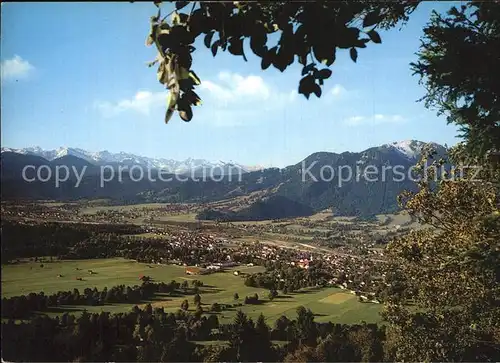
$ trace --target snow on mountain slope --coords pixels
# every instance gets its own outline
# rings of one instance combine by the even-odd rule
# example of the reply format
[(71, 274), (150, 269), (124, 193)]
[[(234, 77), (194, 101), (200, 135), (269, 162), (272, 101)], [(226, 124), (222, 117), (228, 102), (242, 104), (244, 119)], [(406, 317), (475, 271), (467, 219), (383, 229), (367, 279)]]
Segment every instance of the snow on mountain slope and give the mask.
[[(92, 152), (77, 148), (63, 147), (53, 150), (45, 150), (39, 147), (29, 147), (23, 149), (1, 148), (2, 153), (8, 151), (24, 154), (30, 154), (42, 157), (50, 161), (67, 155), (72, 155), (97, 165), (111, 164), (128, 165), (126, 166), (138, 165), (157, 169), (161, 169), (179, 174), (191, 173), (194, 171), (212, 170), (217, 173), (227, 174), (229, 172), (237, 172), (239, 169), (245, 172), (261, 170), (265, 167), (257, 166), (248, 166), (232, 162), (216, 161), (215, 162), (202, 159), (189, 158), (182, 161), (164, 158), (151, 158), (124, 152), (112, 153), (108, 151)], [(423, 147), (428, 143), (416, 140), (403, 140), (380, 146), (380, 148), (385, 148), (395, 152), (411, 160), (416, 160), (420, 155)], [(444, 150), (444, 147), (435, 143), (430, 143), (438, 152)], [(363, 163), (364, 155), (359, 162)], [(321, 153), (317, 153), (319, 158)]]
[(395, 142), (383, 145), (383, 147), (390, 148), (394, 149), (401, 154), (409, 159), (417, 159), (421, 155), (422, 149), (425, 145), (429, 144), (437, 150), (443, 149), (443, 146), (432, 142), (428, 143), (416, 140), (405, 140), (401, 141)]
[(195, 159), (191, 158), (181, 161), (163, 158), (151, 158), (124, 152), (112, 153), (108, 151), (92, 152), (77, 148), (63, 147), (53, 150), (45, 150), (37, 146), (20, 149), (7, 148), (3, 147), (0, 152), (13, 152), (21, 154), (29, 154), (42, 157), (50, 161), (68, 155), (72, 155), (97, 165), (112, 164), (129, 165), (127, 166), (138, 165), (158, 169), (162, 169), (179, 174), (189, 173), (194, 170), (210, 169), (227, 170), (230, 165), (233, 171), (241, 170), (246, 172), (261, 169), (257, 166), (246, 166), (238, 163), (218, 161), (213, 162), (203, 159)]

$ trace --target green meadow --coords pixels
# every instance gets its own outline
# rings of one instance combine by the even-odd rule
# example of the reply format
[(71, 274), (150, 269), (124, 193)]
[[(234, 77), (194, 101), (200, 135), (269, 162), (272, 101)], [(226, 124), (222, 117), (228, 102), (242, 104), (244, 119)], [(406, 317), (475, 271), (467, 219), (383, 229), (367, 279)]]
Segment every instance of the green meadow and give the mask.
[[(321, 322), (331, 321), (337, 323), (380, 322), (381, 304), (360, 303), (354, 295), (337, 288), (305, 289), (298, 292), (282, 295), (269, 302), (267, 290), (244, 286), (244, 276), (236, 276), (232, 273), (237, 270), (243, 274), (263, 271), (262, 267), (255, 266), (251, 267), (243, 266), (207, 275), (190, 276), (185, 274), (185, 267), (170, 265), (152, 265), (124, 259), (93, 259), (50, 262), (41, 267), (39, 262), (25, 262), (18, 264), (2, 266), (2, 298), (42, 291), (47, 295), (59, 291), (72, 291), (75, 287), (82, 292), (85, 288), (92, 288), (96, 287), (100, 290), (121, 284), (131, 286), (140, 284), (140, 275), (150, 276), (154, 282), (189, 281), (196, 279), (204, 283), (200, 293), (203, 308), (207, 311), (213, 303), (234, 305), (218, 314), (219, 320), (224, 323), (232, 320), (236, 311), (240, 309), (250, 317), (255, 318), (262, 312), (270, 324), (282, 315), (294, 318), (296, 308), (301, 305), (312, 310), (316, 321)], [(49, 314), (59, 314), (65, 311), (79, 313), (85, 309), (90, 312), (108, 311), (114, 313), (131, 310), (132, 304), (109, 304), (102, 306), (64, 306)], [(181, 302), (186, 298), (190, 304), (190, 310), (194, 309), (193, 296), (171, 296), (159, 293), (150, 303), (155, 307), (162, 307), (167, 311), (175, 311), (180, 308)], [(262, 303), (257, 305), (243, 305), (244, 297), (257, 293)], [(239, 300), (234, 299), (235, 292), (239, 295)], [(91, 270), (95, 273), (91, 274), (87, 270)], [(76, 279), (82, 277), (82, 282)]]

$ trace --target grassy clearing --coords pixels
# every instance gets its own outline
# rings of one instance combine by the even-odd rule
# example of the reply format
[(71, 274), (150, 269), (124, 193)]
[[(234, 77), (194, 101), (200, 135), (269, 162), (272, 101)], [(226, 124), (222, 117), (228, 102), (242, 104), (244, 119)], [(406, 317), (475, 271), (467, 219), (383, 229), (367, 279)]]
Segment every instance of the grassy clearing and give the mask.
[[(285, 223), (273, 223), (272, 220), (263, 220), (261, 221), (233, 221), (230, 223), (237, 226), (242, 225), (273, 225), (280, 226), (284, 224)], [(291, 222), (294, 219), (290, 219)]]
[[(194, 222), (198, 221), (196, 218), (197, 213), (184, 213), (186, 214), (170, 215), (165, 215), (153, 218), (156, 220), (161, 221), (167, 221), (188, 222)], [(202, 221), (205, 223), (208, 221)]]
[(54, 208), (61, 207), (67, 205), (78, 205), (78, 203), (76, 202), (61, 202), (47, 201), (45, 202), (38, 202), (39, 204), (44, 206), (46, 207), (50, 207)]
[[(306, 289), (300, 292), (278, 297), (272, 301), (267, 300), (268, 290), (244, 286), (244, 277), (233, 275), (232, 270), (208, 275), (192, 276), (186, 275), (184, 267), (169, 265), (150, 265), (123, 259), (100, 259), (96, 260), (60, 261), (44, 264), (43, 269), (39, 263), (28, 262), (16, 265), (2, 265), (2, 297), (7, 297), (41, 291), (47, 294), (54, 293), (60, 290), (71, 290), (76, 287), (81, 291), (87, 287), (100, 289), (121, 284), (133, 286), (140, 283), (139, 275), (149, 275), (157, 282), (168, 282), (173, 279), (177, 281), (199, 279), (205, 284), (200, 293), (204, 309), (208, 310), (214, 302), (230, 304), (242, 303), (245, 296), (257, 293), (264, 303), (258, 305), (246, 305), (231, 308), (217, 314), (221, 322), (230, 322), (239, 308), (255, 320), (261, 312), (265, 315), (270, 324), (282, 315), (295, 318), (295, 309), (301, 305), (311, 309), (316, 315), (316, 320), (321, 322), (330, 321), (344, 323), (355, 323), (364, 320), (368, 322), (379, 322), (380, 305), (358, 302), (355, 296), (336, 288), (316, 289)], [(110, 304), (105, 306), (78, 306), (59, 309), (53, 314), (59, 314), (65, 311), (71, 311), (78, 313), (84, 309), (92, 312), (109, 311), (114, 313), (128, 311), (132, 306), (128, 304)], [(183, 299), (187, 298), (193, 310), (192, 296), (166, 296), (158, 294), (151, 302), (153, 306), (164, 307), (166, 311), (176, 311), (180, 306)], [(254, 273), (264, 270), (259, 266), (250, 267), (242, 266), (235, 269), (245, 273)], [(234, 293), (238, 293), (240, 300), (234, 301)], [(75, 277), (82, 277), (84, 281), (77, 281)], [(92, 270), (96, 274), (90, 275), (87, 270)], [(62, 277), (57, 277), (60, 273)]]
[(350, 300), (353, 297), (349, 294), (346, 294), (334, 293), (320, 300), (320, 302), (324, 303), (333, 304), (340, 304)]
[(315, 221), (319, 221), (324, 220), (331, 219), (333, 215), (330, 209), (326, 209), (324, 210), (319, 212), (313, 215), (308, 217), (298, 218), (299, 219)]

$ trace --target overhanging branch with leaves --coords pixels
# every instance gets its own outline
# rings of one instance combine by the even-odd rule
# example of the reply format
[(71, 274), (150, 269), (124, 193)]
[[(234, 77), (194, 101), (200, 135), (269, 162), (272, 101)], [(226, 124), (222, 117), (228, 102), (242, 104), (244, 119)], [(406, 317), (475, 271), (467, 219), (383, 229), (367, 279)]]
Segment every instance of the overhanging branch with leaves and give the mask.
[[(245, 2), (192, 2), (191, 8), (188, 1), (177, 1), (173, 12), (162, 18), (160, 9), (156, 16), (151, 17), (151, 30), (147, 40), (147, 45), (155, 45), (158, 50), (158, 56), (150, 65), (158, 64), (158, 80), (168, 88), (167, 107), (165, 122), (169, 121), (176, 110), (184, 121), (190, 121), (193, 116), (192, 106), (201, 105), (201, 100), (194, 90), (201, 82), (192, 69), (192, 53), (196, 50), (193, 45), (198, 36), (204, 35), (204, 45), (216, 56), (219, 50), (226, 51), (247, 61), (244, 44), (246, 40), (255, 55), (260, 58), (262, 71), (268, 69), (271, 65), (283, 72), (297, 60), (303, 67), (298, 92), (308, 99), (312, 93), (321, 98), (323, 83), (332, 76), (331, 67), (336, 60), (338, 48), (348, 50), (351, 60), (356, 62), (358, 58), (358, 49), (366, 47), (369, 42), (381, 44), (382, 40), (376, 29), (387, 29), (395, 26), (398, 22), (407, 20), (408, 16), (418, 6), (419, 1), (386, 2), (388, 3), (333, 1), (287, 2), (281, 1), (269, 3)], [(280, 35), (276, 44), (270, 44), (269, 35), (276, 33)], [(183, 13), (186, 8), (190, 12)], [(160, 3), (154, 3), (160, 8)]]

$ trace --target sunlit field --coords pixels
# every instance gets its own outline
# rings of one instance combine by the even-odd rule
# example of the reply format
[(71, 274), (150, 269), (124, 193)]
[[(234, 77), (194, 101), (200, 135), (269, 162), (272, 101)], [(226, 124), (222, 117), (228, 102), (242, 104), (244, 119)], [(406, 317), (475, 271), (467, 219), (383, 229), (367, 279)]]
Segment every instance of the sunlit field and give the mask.
[[(342, 323), (373, 322), (380, 321), (379, 313), (381, 306), (377, 304), (358, 302), (356, 296), (337, 288), (305, 289), (299, 292), (279, 296), (272, 301), (268, 300), (268, 290), (244, 286), (244, 277), (232, 274), (237, 270), (244, 274), (264, 271), (260, 266), (242, 266), (208, 275), (186, 276), (184, 267), (172, 265), (151, 265), (123, 259), (97, 259), (95, 260), (61, 261), (41, 264), (33, 262), (26, 262), (14, 265), (3, 265), (2, 270), (2, 298), (42, 291), (47, 295), (59, 291), (71, 291), (75, 288), (82, 290), (96, 287), (100, 290), (122, 284), (127, 286), (140, 285), (139, 277), (143, 275), (150, 276), (154, 282), (189, 281), (196, 279), (202, 281), (204, 285), (200, 290), (203, 308), (208, 311), (213, 303), (233, 305), (228, 309), (218, 313), (219, 321), (226, 322), (232, 320), (236, 311), (240, 309), (251, 317), (256, 318), (262, 312), (268, 321), (272, 322), (282, 315), (294, 318), (296, 308), (301, 305), (311, 309), (316, 316), (315, 320), (319, 322), (329, 321)], [(155, 307), (162, 307), (167, 311), (175, 311), (180, 308), (181, 303), (185, 298), (192, 304), (190, 310), (194, 310), (193, 296), (157, 294), (152, 301), (144, 301), (141, 306), (149, 302)], [(133, 305), (127, 304), (110, 304), (103, 306), (62, 306), (50, 314), (59, 314), (68, 311), (88, 310), (93, 312), (108, 311), (117, 313), (130, 310)], [(258, 305), (243, 305), (244, 297), (257, 293), (262, 303)], [(239, 295), (239, 300), (234, 299), (235, 292)], [(80, 277), (84, 280), (79, 282), (76, 277)], [(87, 271), (92, 269), (93, 275)]]

